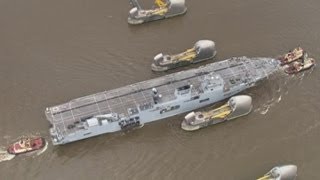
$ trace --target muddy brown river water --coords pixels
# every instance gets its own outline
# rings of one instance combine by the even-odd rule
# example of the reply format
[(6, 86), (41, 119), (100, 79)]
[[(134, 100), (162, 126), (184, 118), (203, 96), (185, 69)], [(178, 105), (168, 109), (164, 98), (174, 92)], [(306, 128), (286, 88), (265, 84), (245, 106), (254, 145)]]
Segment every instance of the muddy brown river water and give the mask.
[[(320, 0), (314, 0), (249, 0), (245, 1), (231, 0), (187, 0), (188, 11), (186, 15), (170, 19), (137, 26), (127, 25), (127, 17), (130, 6), (128, 1), (94, 0), (70, 0), (66, 1), (38, 0), (21, 1), (17, 0), (0, 0), (0, 146), (4, 147), (21, 136), (39, 134), (49, 139), (48, 122), (45, 118), (44, 111), (46, 107), (62, 103), (78, 97), (157, 77), (166, 73), (151, 73), (150, 66), (153, 56), (160, 52), (176, 53), (192, 46), (198, 39), (210, 39), (216, 42), (218, 53), (216, 60), (220, 60), (235, 56), (270, 56), (275, 57), (299, 45), (303, 47), (319, 62), (320, 48)], [(121, 133), (109, 134), (62, 146), (52, 146), (49, 141), (48, 149), (40, 155), (22, 156), (0, 163), (0, 180), (13, 180), (118, 179), (166, 179), (170, 180), (187, 179), (242, 180), (255, 179), (276, 165), (292, 163), (298, 165), (298, 180), (311, 180), (320, 179), (318, 171), (320, 165), (319, 146), (320, 130), (320, 73), (317, 66), (313, 70), (294, 76), (275, 75), (258, 86), (245, 92), (253, 97), (254, 110), (248, 116), (191, 133), (179, 129), (183, 115), (148, 124), (142, 128), (125, 134)], [(150, 7), (152, 3), (144, 0), (145, 6)], [(179, 69), (187, 69), (205, 64), (205, 63)]]

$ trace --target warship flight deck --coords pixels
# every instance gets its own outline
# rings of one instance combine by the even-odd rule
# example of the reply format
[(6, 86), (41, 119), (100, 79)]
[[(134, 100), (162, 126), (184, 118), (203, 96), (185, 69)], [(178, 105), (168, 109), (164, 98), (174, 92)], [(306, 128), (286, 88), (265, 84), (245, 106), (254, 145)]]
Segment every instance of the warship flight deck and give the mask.
[(220, 101), (251, 87), (258, 81), (267, 77), (279, 69), (279, 62), (271, 58), (256, 58), (238, 57), (205, 65), (198, 68), (179, 72), (167, 75), (157, 78), (141, 82), (75, 99), (63, 104), (47, 108), (45, 114), (51, 125), (50, 132), (52, 140), (54, 145), (63, 144), (87, 138), (101, 134), (125, 130), (150, 122), (193, 110)]

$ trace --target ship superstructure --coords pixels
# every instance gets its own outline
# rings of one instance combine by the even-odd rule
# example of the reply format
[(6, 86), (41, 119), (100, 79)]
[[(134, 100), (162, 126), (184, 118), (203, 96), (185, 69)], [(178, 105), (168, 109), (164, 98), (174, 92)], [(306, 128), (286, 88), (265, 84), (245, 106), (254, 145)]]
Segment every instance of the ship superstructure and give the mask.
[(222, 100), (253, 86), (256, 82), (265, 78), (279, 69), (279, 61), (271, 58), (257, 58), (237, 57), (218, 62), (213, 63), (197, 68), (171, 74), (161, 77), (141, 82), (75, 99), (63, 104), (47, 108), (45, 112), (47, 118), (51, 124), (50, 133), (54, 145), (63, 144), (99, 135), (128, 129), (139, 126), (143, 124), (197, 109)]

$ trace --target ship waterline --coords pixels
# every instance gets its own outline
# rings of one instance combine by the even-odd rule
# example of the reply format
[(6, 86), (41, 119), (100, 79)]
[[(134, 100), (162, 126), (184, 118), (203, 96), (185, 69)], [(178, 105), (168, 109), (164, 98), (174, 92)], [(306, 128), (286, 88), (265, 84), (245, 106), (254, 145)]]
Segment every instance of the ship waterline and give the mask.
[(267, 77), (278, 69), (279, 65), (278, 61), (272, 58), (257, 58), (237, 57), (199, 67), (199, 68), (178, 72), (161, 77), (141, 82), (115, 89), (98, 93), (72, 100), (66, 103), (48, 108), (46, 110), (46, 116), (51, 124), (50, 132), (52, 139), (53, 145), (63, 144), (95, 136), (102, 134), (125, 130), (153, 121), (162, 119), (186, 112), (209, 105), (227, 98), (244, 90), (253, 86), (257, 82)]

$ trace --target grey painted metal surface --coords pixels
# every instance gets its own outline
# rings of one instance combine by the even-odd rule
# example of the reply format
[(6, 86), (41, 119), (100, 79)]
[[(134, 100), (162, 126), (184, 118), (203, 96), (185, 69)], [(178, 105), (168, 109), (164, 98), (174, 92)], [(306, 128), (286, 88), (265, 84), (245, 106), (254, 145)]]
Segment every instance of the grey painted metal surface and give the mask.
[(186, 6), (185, 5), (185, 0), (165, 0), (165, 6), (156, 7), (152, 9), (147, 10), (143, 9), (138, 1), (139, 0), (129, 0), (131, 4), (133, 7), (129, 12), (128, 19), (128, 23), (131, 24), (141, 24), (147, 22), (163, 19), (172, 17), (185, 14), (187, 10)]
[(129, 129), (150, 122), (179, 114), (203, 107), (230, 97), (242, 91), (255, 85), (256, 82), (268, 77), (271, 74), (279, 69), (279, 62), (271, 58), (255, 58), (240, 57), (233, 58), (192, 69), (171, 74), (161, 77), (141, 82), (79, 98), (70, 101), (62, 104), (47, 108), (45, 112), (47, 118), (51, 124), (50, 133), (54, 145), (67, 143), (106, 133)]
[(282, 165), (284, 166), (279, 166), (275, 167), (272, 169), (266, 174), (262, 177), (256, 180), (295, 180), (297, 176), (297, 166), (295, 165)]
[(238, 117), (246, 115), (250, 113), (252, 109), (252, 99), (250, 96), (244, 95), (237, 95), (239, 96), (234, 96), (229, 99), (227, 103), (220, 107), (208, 111), (200, 112), (192, 112), (186, 115), (184, 120), (183, 120), (181, 124), (181, 128), (187, 131), (192, 131), (212, 125), (224, 122)]
[(164, 71), (175, 68), (188, 65), (193, 63), (197, 63), (203, 61), (211, 59), (215, 56), (217, 51), (216, 52), (215, 44), (213, 41), (209, 40), (200, 40), (195, 43), (195, 44), (193, 48), (189, 49), (184, 52), (177, 54), (173, 55), (163, 54), (161, 53), (155, 56), (152, 64), (151, 67), (153, 71)]

